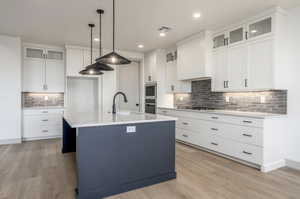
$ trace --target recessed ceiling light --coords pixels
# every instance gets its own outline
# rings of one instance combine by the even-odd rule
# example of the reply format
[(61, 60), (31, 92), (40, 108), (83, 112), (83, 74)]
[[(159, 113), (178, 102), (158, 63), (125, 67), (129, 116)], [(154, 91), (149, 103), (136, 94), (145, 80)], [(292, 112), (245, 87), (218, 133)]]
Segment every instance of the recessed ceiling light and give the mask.
[(197, 19), (201, 17), (201, 13), (194, 13), (193, 16), (194, 19)]
[(98, 38), (94, 38), (95, 43), (96, 42), (99, 42), (101, 40)]
[(139, 44), (138, 47), (139, 48), (144, 48), (144, 45), (143, 44)]
[(166, 35), (166, 33), (164, 32), (160, 32), (159, 35), (161, 37), (165, 37)]

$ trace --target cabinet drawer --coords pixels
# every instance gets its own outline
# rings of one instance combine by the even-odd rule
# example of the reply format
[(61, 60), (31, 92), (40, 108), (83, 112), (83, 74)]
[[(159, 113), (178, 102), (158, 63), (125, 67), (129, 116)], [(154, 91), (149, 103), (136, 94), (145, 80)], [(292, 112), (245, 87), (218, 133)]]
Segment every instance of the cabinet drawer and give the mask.
[(176, 123), (176, 127), (179, 128), (188, 130), (199, 133), (204, 131), (205, 129), (205, 121), (194, 119), (190, 118), (178, 117), (178, 121)]
[(62, 116), (60, 115), (25, 115), (24, 118), (24, 126), (44, 127), (54, 128), (63, 126), (62, 125)]
[(58, 114), (62, 115), (63, 113), (63, 109), (41, 109), (37, 110), (25, 110), (23, 111), (24, 115), (41, 115), (54, 114)]
[(233, 143), (235, 147), (235, 152), (234, 156), (239, 159), (256, 164), (261, 165), (262, 163), (262, 148), (255, 146), (250, 145), (236, 142)]
[(239, 125), (247, 126), (258, 127), (263, 127), (263, 119), (250, 118), (235, 116), (227, 116), (223, 115), (215, 114), (206, 115), (204, 114), (206, 120), (219, 122), (228, 123)]
[(176, 139), (182, 141), (192, 144), (200, 146), (204, 145), (202, 144), (204, 143), (202, 143), (204, 139), (203, 138), (203, 134), (197, 133), (190, 131), (182, 129), (176, 128)]
[(59, 128), (55, 129), (39, 128), (35, 128), (37, 129), (24, 129), (23, 134), (23, 138), (40, 138), (54, 136), (58, 136), (62, 135), (62, 127), (60, 130)]
[(237, 141), (244, 143), (260, 146), (262, 146), (263, 130), (260, 128), (243, 126), (230, 124), (214, 122), (211, 122), (207, 121), (205, 127), (206, 125), (206, 129), (205, 132), (207, 132), (211, 135), (217, 135), (222, 137), (225, 138)]

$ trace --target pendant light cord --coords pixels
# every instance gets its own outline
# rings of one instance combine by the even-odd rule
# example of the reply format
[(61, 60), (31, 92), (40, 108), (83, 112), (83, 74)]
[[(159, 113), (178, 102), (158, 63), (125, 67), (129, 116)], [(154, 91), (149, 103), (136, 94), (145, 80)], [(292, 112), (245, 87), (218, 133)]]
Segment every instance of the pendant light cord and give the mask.
[(115, 52), (115, 0), (113, 0), (113, 52)]
[(93, 59), (93, 26), (89, 26), (91, 27), (91, 56), (90, 61), (92, 65)]
[(102, 27), (101, 29), (102, 25), (101, 15), (102, 15), (100, 12), (99, 17), (99, 22), (100, 20), (99, 29), (99, 39), (100, 43), (99, 44), (99, 52), (101, 58), (102, 55)]

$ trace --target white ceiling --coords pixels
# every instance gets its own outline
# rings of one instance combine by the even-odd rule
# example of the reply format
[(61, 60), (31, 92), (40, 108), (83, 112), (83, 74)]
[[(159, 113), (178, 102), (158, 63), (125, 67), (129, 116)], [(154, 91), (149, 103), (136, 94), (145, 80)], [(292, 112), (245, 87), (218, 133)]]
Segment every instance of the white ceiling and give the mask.
[[(235, 22), (276, 5), (286, 8), (290, 8), (300, 5), (300, 0), (116, 0), (117, 4), (117, 39), (116, 44), (118, 49), (138, 51), (137, 44), (141, 43), (145, 45), (143, 51), (147, 51), (151, 49), (169, 46), (181, 39), (197, 32), (203, 29), (210, 29)], [(89, 34), (88, 23), (93, 22), (98, 26), (98, 17), (96, 13), (96, 8), (102, 8), (106, 12), (103, 17), (103, 39), (105, 48), (111, 48), (112, 30), (112, 0), (0, 0), (0, 34), (20, 36), (27, 42), (36, 42), (54, 45), (74, 44), (81, 45), (89, 45)], [(172, 31), (164, 38), (159, 38), (157, 30), (162, 25), (171, 27)], [(202, 16), (199, 20), (194, 20), (192, 16), (194, 12), (201, 12)]]

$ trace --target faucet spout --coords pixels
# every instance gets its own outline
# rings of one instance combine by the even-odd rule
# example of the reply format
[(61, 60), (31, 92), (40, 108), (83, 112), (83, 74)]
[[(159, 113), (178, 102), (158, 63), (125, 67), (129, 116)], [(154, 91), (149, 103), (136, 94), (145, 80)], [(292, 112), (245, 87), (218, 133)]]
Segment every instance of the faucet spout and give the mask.
[(122, 95), (124, 99), (124, 102), (127, 103), (128, 101), (126, 96), (125, 93), (121, 92), (118, 92), (114, 95), (113, 100), (112, 113), (115, 114), (116, 114), (116, 98), (118, 95)]

